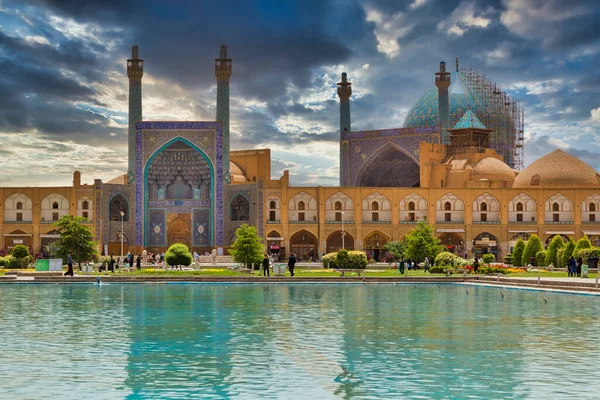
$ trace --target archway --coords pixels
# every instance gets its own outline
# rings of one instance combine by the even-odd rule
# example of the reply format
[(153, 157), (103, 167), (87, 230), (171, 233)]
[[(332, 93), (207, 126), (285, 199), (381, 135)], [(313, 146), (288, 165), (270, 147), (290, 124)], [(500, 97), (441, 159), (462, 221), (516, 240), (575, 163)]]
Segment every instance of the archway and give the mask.
[(127, 222), (129, 219), (129, 208), (127, 199), (123, 195), (119, 193), (112, 197), (109, 203), (109, 221), (121, 221), (121, 212), (123, 212), (123, 221)]
[(267, 244), (268, 252), (272, 255), (274, 259), (280, 261), (285, 258), (285, 247), (282, 246), (282, 242), (283, 238), (279, 232), (275, 230), (272, 231), (267, 234)]
[(191, 223), (189, 214), (169, 214), (168, 218), (167, 233), (167, 247), (177, 243), (182, 243), (191, 248), (191, 228), (190, 230)]
[(385, 247), (389, 239), (386, 235), (378, 231), (374, 231), (365, 237), (363, 247), (367, 253), (367, 257), (378, 261), (383, 258), (386, 252)]
[(343, 232), (344, 236), (343, 247), (342, 244), (342, 231), (337, 231), (330, 234), (327, 239), (326, 244), (326, 253), (335, 252), (343, 248), (347, 250), (354, 250), (354, 238), (347, 232)]
[(230, 217), (231, 221), (249, 221), (250, 208), (248, 200), (242, 195), (238, 194), (231, 200), (230, 207)]
[(418, 187), (420, 183), (420, 169), (418, 164), (397, 147), (389, 145), (381, 150), (378, 155), (374, 155), (368, 163), (364, 165), (362, 171), (358, 174), (357, 181), (357, 186), (370, 187)]
[(499, 247), (500, 243), (496, 236), (487, 232), (482, 232), (474, 238), (473, 243), (473, 252), (477, 257), (481, 257), (484, 254), (490, 253), (494, 255), (497, 261), (499, 261), (498, 258)]
[(298, 260), (312, 260), (316, 259), (317, 255), (317, 238), (311, 233), (305, 230), (303, 230), (294, 234), (290, 239), (290, 243), (291, 253), (295, 253)]
[(455, 233), (448, 233), (448, 232), (440, 235), (438, 238), (440, 240), (440, 244), (444, 246), (447, 251), (458, 254), (460, 253), (464, 246), (464, 242), (462, 237)]
[(15, 230), (4, 236), (4, 250), (8, 251), (12, 250), (15, 246), (20, 244), (28, 247), (30, 252), (32, 251), (32, 235), (20, 230)]

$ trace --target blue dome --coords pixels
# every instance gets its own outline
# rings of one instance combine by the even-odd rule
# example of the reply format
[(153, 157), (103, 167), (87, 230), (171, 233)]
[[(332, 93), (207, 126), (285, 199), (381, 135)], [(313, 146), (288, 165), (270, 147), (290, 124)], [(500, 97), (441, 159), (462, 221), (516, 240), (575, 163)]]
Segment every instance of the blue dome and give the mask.
[[(408, 113), (404, 121), (404, 128), (429, 127), (434, 127), (439, 124), (438, 115), (438, 91), (435, 87), (430, 90), (415, 103)], [(473, 99), (464, 83), (460, 74), (453, 72), (451, 76), (449, 115), (450, 118), (449, 125), (454, 126), (470, 108), (476, 115), (481, 117), (479, 104)]]

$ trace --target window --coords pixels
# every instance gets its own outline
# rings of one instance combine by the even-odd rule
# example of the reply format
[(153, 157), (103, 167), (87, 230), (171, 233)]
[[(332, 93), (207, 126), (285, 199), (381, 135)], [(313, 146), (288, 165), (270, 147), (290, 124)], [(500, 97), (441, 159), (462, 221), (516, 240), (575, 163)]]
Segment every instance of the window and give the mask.
[(112, 198), (109, 203), (109, 217), (111, 221), (120, 221), (121, 217), (120, 213), (122, 212), (124, 213), (123, 217), (123, 221), (128, 222), (128, 206), (127, 201), (123, 195), (118, 194)]
[(300, 212), (298, 215), (298, 221), (305, 221), (305, 214), (304, 212)]
[(531, 179), (530, 184), (532, 186), (539, 186), (541, 181), (541, 177), (539, 174), (535, 174)]
[(552, 211), (560, 211), (560, 209), (559, 204), (555, 202), (556, 203), (553, 203), (552, 207)]
[(89, 203), (86, 199), (86, 201), (83, 201), (82, 205), (82, 209), (87, 210), (89, 209)]
[(53, 202), (52, 207), (52, 209), (59, 209), (59, 205), (58, 202)]
[(487, 203), (484, 202), (480, 204), (480, 211), (488, 211), (487, 207)]
[(377, 222), (379, 221), (379, 216), (378, 212), (373, 212), (372, 215), (372, 221)]
[(589, 220), (590, 222), (594, 222), (596, 221), (595, 218), (595, 214), (589, 214)]
[(559, 216), (559, 214), (553, 214), (553, 222), (558, 222), (560, 221)]
[(336, 212), (335, 215), (335, 221), (337, 222), (341, 222), (342, 220), (342, 213), (340, 212)]
[(53, 212), (52, 215), (52, 219), (53, 221), (57, 221), (59, 218), (59, 213), (57, 212)]
[(341, 210), (342, 208), (342, 206), (341, 202), (337, 201), (336, 201), (334, 206), (335, 210)]
[(409, 202), (408, 207), (408, 208), (410, 211), (414, 211), (415, 209), (415, 203), (413, 202)]
[(481, 213), (480, 218), (481, 216), (481, 222), (487, 222), (487, 214), (485, 213)]
[(520, 203), (520, 202), (516, 204), (516, 211), (520, 211), (520, 212), (524, 211), (523, 207), (523, 203)]
[(276, 211), (272, 210), (270, 210), (269, 213), (269, 221), (275, 221), (276, 219)]
[(19, 212), (17, 213), (16, 214), (16, 221), (23, 221), (23, 213)]
[(88, 218), (88, 212), (86, 211), (82, 213), (83, 218), (89, 219)]
[(21, 210), (23, 209), (23, 203), (21, 202), (17, 202), (16, 207), (16, 209)]
[(415, 213), (409, 213), (409, 221), (414, 222), (415, 220)]
[(238, 194), (232, 199), (230, 206), (230, 215), (231, 221), (249, 221), (249, 213), (250, 213), (248, 200), (240, 194)]
[(520, 213), (516, 215), (516, 221), (521, 222), (523, 221), (523, 214)]
[(372, 210), (379, 210), (379, 206), (378, 202), (374, 201), (373, 201), (371, 206)]
[(591, 212), (595, 212), (596, 210), (596, 205), (594, 203), (590, 203), (589, 206), (589, 211)]
[(270, 209), (276, 209), (276, 202), (274, 201), (270, 201), (269, 206)]
[(445, 213), (445, 221), (448, 222), (452, 221), (451, 214), (452, 213)]
[(298, 204), (298, 210), (305, 210), (305, 203), (302, 201), (301, 200)]
[(450, 211), (452, 208), (452, 206), (450, 202), (445, 202), (444, 206), (444, 210)]

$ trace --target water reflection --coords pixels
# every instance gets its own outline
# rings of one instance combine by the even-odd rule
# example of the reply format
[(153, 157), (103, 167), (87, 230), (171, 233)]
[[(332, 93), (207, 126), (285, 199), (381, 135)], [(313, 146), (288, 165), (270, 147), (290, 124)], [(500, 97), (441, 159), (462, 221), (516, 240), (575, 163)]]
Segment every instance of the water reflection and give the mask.
[(598, 356), (600, 298), (595, 297), (452, 285), (305, 285), (165, 284), (161, 285), (0, 285), (1, 351), (0, 394), (8, 398), (278, 398), (594, 398), (600, 387), (595, 362)]

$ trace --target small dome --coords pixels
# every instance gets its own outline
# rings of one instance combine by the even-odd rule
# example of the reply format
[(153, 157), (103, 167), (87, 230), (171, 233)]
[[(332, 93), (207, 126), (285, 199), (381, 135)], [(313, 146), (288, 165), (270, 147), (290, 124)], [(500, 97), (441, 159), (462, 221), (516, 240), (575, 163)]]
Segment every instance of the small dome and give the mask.
[(230, 167), (231, 183), (233, 184), (246, 183), (249, 181), (248, 180), (239, 166), (237, 166), (234, 162), (230, 161)]
[(600, 186), (600, 176), (594, 169), (584, 162), (577, 158), (559, 149), (557, 149), (536, 161), (519, 173), (514, 182), (513, 188), (526, 188), (533, 187), (556, 188), (586, 188), (590, 187), (597, 188)]
[(473, 169), (472, 174), (472, 180), (484, 180), (482, 179), (493, 181), (514, 181), (515, 177), (515, 172), (509, 166), (499, 159), (492, 157), (486, 157), (478, 162)]

